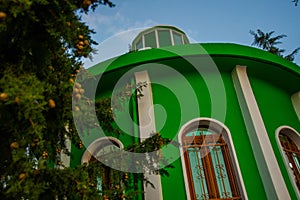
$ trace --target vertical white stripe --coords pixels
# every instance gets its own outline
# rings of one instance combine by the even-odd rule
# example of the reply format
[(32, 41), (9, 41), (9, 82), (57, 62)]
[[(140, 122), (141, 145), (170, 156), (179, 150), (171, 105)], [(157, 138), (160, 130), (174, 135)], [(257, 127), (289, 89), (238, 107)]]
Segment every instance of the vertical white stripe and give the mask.
[(294, 108), (299, 120), (300, 120), (300, 91), (298, 92), (293, 95), (292, 96), (291, 98), (293, 106), (294, 106)]
[[(137, 99), (138, 109), (139, 128), (140, 132), (140, 140), (141, 142), (150, 137), (152, 133), (156, 133), (156, 132), (153, 103), (152, 96), (152, 92), (150, 80), (147, 71), (144, 71), (140, 72), (136, 72), (135, 75), (136, 83), (142, 82), (141, 83), (145, 82), (147, 83), (147, 87), (143, 88), (142, 92), (143, 96)], [(154, 186), (156, 188), (153, 188), (149, 185), (144, 184), (144, 189), (145, 195), (144, 193), (145, 200), (163, 200), (162, 193), (161, 179), (160, 175), (158, 175), (146, 173), (145, 176)]]
[(239, 103), (241, 108), (244, 119), (246, 125), (247, 131), (254, 154), (255, 158), (263, 183), (268, 199), (290, 199), (290, 196), (283, 178), (278, 164), (271, 144), (260, 112), (249, 80), (247, 74), (245, 66), (236, 66), (232, 73), (232, 76)]
[[(66, 154), (62, 151), (61, 151), (60, 155), (62, 164), (64, 165), (62, 166), (60, 166), (60, 168), (69, 167), (70, 165), (70, 156)], [(66, 147), (69, 151), (70, 153), (71, 151), (71, 142), (69, 138), (65, 137), (65, 143)]]

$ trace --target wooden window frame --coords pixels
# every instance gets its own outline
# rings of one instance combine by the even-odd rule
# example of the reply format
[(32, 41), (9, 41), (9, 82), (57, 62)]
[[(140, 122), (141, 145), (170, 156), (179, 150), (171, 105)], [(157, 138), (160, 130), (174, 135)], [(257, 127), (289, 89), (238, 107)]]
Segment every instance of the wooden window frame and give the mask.
[[(300, 151), (297, 146), (291, 138), (287, 135), (283, 133), (279, 133), (279, 136), (282, 148), (286, 155), (288, 159), (289, 163), (290, 167), (292, 170), (295, 177), (295, 180), (297, 188), (300, 190), (300, 173), (293, 158), (293, 155), (296, 155), (300, 160)], [(284, 142), (282, 138), (284, 138), (285, 141)]]
[[(276, 137), (278, 145), (279, 148), (290, 179), (296, 193), (299, 199), (300, 199), (300, 172), (297, 168), (293, 158), (292, 159), (292, 154), (295, 152), (299, 160), (300, 158), (300, 136), (298, 132), (294, 129), (288, 126), (280, 126), (276, 131), (276, 133), (277, 137)], [(280, 138), (282, 134), (285, 138), (285, 139), (289, 140), (288, 143), (283, 143), (281, 139)]]
[[(194, 177), (196, 175), (191, 173), (195, 173), (194, 167), (192, 172), (189, 168), (190, 164), (184, 146), (184, 136), (191, 136), (188, 134), (197, 130), (205, 128), (215, 133), (222, 134), (221, 139), (227, 144), (225, 149), (223, 151), (228, 152), (228, 157), (224, 159), (230, 159), (231, 170), (232, 171), (228, 172), (234, 174), (235, 180), (235, 186), (239, 192), (239, 196), (236, 198), (239, 199), (248, 200), (246, 189), (243, 181), (242, 176), (233, 143), (229, 129), (222, 123), (217, 120), (211, 118), (203, 117), (192, 119), (183, 125), (180, 130), (178, 134), (178, 139), (180, 146), (179, 150), (180, 150), (182, 169), (185, 184), (186, 196), (187, 200), (192, 200), (196, 199), (195, 194), (194, 188), (194, 183), (191, 178), (193, 174)], [(218, 179), (218, 183), (221, 189), (222, 197), (225, 197), (223, 191), (229, 191), (230, 184), (227, 177), (225, 181), (226, 190), (223, 187), (220, 179)], [(214, 168), (218, 172), (217, 177), (220, 173), (220, 170), (225, 170), (225, 167), (219, 168), (219, 166)], [(213, 156), (213, 160), (216, 166), (218, 165), (218, 161), (216, 159), (216, 154), (212, 154)], [(199, 162), (193, 156), (191, 161), (195, 168), (194, 162)], [(237, 199), (234, 197), (232, 198), (216, 198), (219, 199)], [(220, 149), (217, 149), (217, 154), (221, 155)], [(221, 160), (221, 165), (225, 166), (224, 160)], [(200, 170), (204, 175), (202, 165)], [(196, 184), (201, 187), (201, 181)], [(204, 182), (204, 188), (208, 188), (207, 187)], [(202, 176), (200, 172), (197, 176)], [(198, 138), (198, 141), (201, 141), (201, 138)], [(219, 158), (223, 159), (223, 156)], [(207, 193), (207, 189), (204, 193)], [(197, 141), (196, 137), (195, 143)]]
[[(184, 135), (183, 138), (184, 160), (185, 160), (187, 168), (186, 168), (188, 176), (189, 184), (191, 195), (191, 199), (196, 199), (196, 195), (193, 182), (193, 178), (192, 174), (191, 165), (189, 161), (188, 149), (191, 148), (197, 149), (200, 148), (200, 154), (202, 155), (201, 150), (205, 156), (201, 156), (202, 164), (204, 169), (205, 177), (205, 181), (207, 186), (208, 194), (208, 199), (216, 199), (214, 200), (221, 199), (235, 199), (239, 200), (241, 197), (238, 187), (235, 174), (232, 169), (231, 159), (229, 154), (228, 147), (221, 134), (212, 133), (211, 135), (189, 136)], [(218, 186), (215, 169), (214, 171), (212, 158), (209, 147), (213, 147), (216, 146), (220, 146), (222, 153), (225, 165), (225, 167), (228, 177), (232, 194), (232, 197), (225, 198), (221, 198), (220, 192)]]

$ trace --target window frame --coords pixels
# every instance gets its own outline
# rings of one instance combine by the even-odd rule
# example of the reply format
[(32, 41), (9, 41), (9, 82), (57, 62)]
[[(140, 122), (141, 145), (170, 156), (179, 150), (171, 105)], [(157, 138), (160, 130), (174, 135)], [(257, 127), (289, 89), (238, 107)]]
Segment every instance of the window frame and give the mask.
[[(149, 48), (160, 48), (161, 46), (159, 42), (158, 33), (158, 31), (162, 30), (169, 31), (171, 43), (171, 46), (175, 46), (174, 36), (173, 35), (174, 33), (178, 35), (180, 35), (182, 44), (179, 45), (189, 44), (187, 36), (185, 34), (175, 30), (168, 28), (160, 27), (156, 27), (158, 28), (150, 29), (148, 30), (143, 32), (140, 36), (135, 39), (133, 44), (134, 50), (141, 50)], [(154, 32), (156, 44), (156, 47), (146, 47), (145, 44), (145, 35), (150, 34), (148, 33)], [(142, 48), (138, 49), (137, 47), (138, 41), (140, 41), (141, 39)]]
[[(81, 164), (88, 164), (96, 159), (98, 153), (101, 149), (107, 147), (105, 146), (113, 145), (119, 148), (120, 148), (121, 151), (124, 147), (121, 141), (113, 137), (107, 136), (109, 137), (105, 137), (99, 138), (95, 140), (88, 146), (83, 155), (81, 160)], [(111, 181), (109, 177), (110, 169), (111, 171), (110, 167), (107, 167), (107, 168), (103, 170), (103, 174), (105, 183), (105, 185), (109, 187)], [(101, 186), (97, 186), (100, 192), (102, 192), (102, 184), (101, 182)]]
[(231, 158), (230, 161), (231, 165), (231, 169), (234, 175), (236, 180), (236, 184), (240, 193), (241, 199), (248, 199), (246, 191), (239, 166), (236, 154), (229, 129), (223, 124), (215, 119), (207, 118), (201, 117), (203, 118), (198, 118), (190, 120), (190, 121), (183, 125), (179, 132), (178, 136), (178, 140), (180, 145), (180, 149), (179, 147), (181, 157), (182, 169), (185, 184), (186, 194), (187, 200), (191, 200), (193, 193), (193, 183), (187, 173), (191, 173), (190, 172), (187, 165), (188, 161), (185, 155), (185, 151), (183, 147), (183, 141), (184, 135), (190, 132), (198, 129), (199, 127), (204, 126), (208, 127), (208, 129), (216, 133), (222, 133), (222, 138), (227, 145), (228, 154), (229, 154)]
[(295, 178), (294, 172), (289, 165), (290, 162), (281, 144), (281, 142), (279, 136), (281, 132), (287, 136), (294, 141), (294, 142), (297, 146), (299, 150), (300, 148), (300, 134), (293, 128), (289, 126), (284, 125), (277, 128), (275, 133), (277, 145), (280, 151), (280, 153), (284, 163), (284, 165), (288, 173), (289, 178), (291, 183), (298, 198), (300, 199), (300, 192), (298, 188), (296, 183)]
[(94, 153), (98, 151), (98, 149), (102, 147), (102, 146), (108, 142), (111, 142), (111, 144), (117, 144), (116, 146), (120, 148), (121, 151), (124, 147), (121, 141), (113, 137), (112, 137), (108, 136), (110, 137), (105, 137), (99, 138), (95, 140), (88, 146), (83, 155), (81, 160), (81, 164), (82, 164), (86, 163), (87, 165), (92, 158)]

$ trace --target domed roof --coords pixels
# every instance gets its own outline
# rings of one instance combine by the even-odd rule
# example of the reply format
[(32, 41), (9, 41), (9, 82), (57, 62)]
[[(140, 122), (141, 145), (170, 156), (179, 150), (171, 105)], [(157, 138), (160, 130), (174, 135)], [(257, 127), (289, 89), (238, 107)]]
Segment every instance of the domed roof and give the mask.
[(150, 48), (158, 48), (168, 46), (172, 46), (185, 44), (189, 44), (189, 41), (185, 33), (181, 30), (176, 27), (168, 25), (159, 25), (144, 30), (138, 34), (134, 40), (133, 40), (131, 48), (132, 51)]

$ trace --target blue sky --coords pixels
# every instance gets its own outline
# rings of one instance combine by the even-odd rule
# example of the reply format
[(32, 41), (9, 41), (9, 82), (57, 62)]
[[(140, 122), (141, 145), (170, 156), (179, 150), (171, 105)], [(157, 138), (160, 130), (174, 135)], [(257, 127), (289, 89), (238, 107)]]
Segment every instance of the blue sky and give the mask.
[[(300, 4), (296, 8), (291, 0), (253, 0), (249, 1), (233, 0), (224, 1), (198, 0), (181, 1), (175, 0), (171, 1), (163, 0), (112, 0), (117, 6), (112, 8), (101, 6), (87, 15), (83, 15), (82, 19), (97, 33), (92, 36), (100, 45), (94, 47), (99, 51), (94, 57), (93, 62), (87, 59), (84, 65), (87, 68), (94, 65), (103, 60), (120, 55), (128, 51), (128, 46), (139, 31), (144, 28), (161, 24), (166, 24), (176, 26), (185, 32), (190, 38), (192, 42), (198, 42), (202, 43), (215, 42), (235, 43), (245, 45), (251, 45), (253, 38), (249, 33), (249, 30), (262, 29), (265, 33), (274, 30), (275, 34), (287, 34), (286, 38), (282, 39), (283, 44), (278, 46), (287, 50), (285, 55), (300, 46)], [(296, 57), (295, 62), (300, 66), (300, 52)]]

